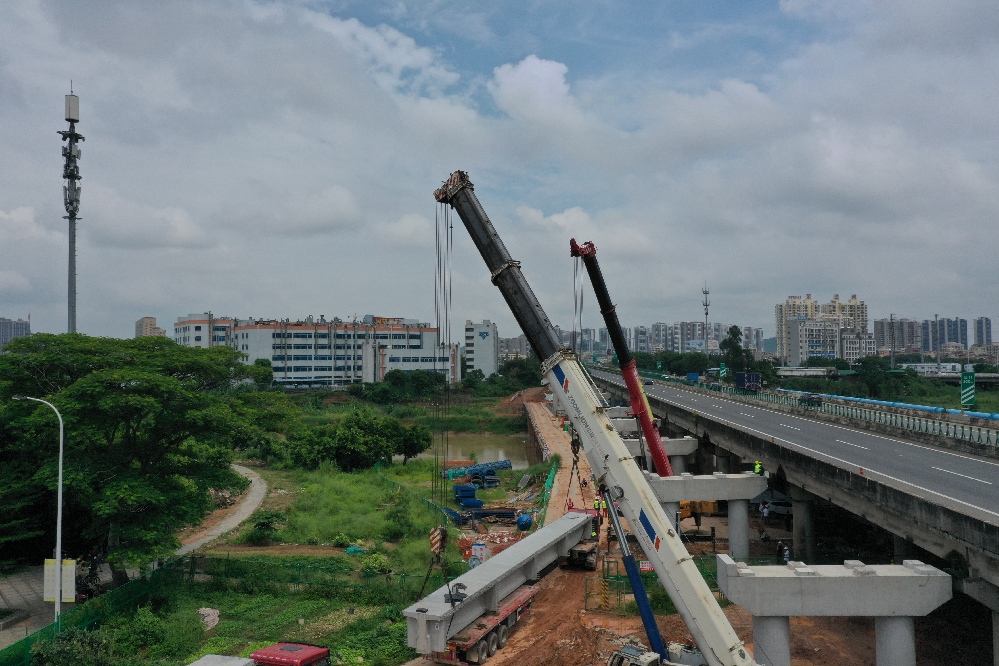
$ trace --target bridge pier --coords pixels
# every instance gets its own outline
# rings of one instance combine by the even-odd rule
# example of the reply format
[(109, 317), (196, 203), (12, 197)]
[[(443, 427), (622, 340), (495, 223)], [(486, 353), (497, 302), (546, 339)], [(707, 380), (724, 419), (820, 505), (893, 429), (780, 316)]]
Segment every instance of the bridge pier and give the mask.
[(917, 548), (912, 542), (901, 536), (892, 533), (893, 549), (893, 560), (900, 563), (906, 559), (914, 559), (917, 555)]
[(758, 663), (773, 666), (791, 666), (789, 616), (847, 616), (874, 617), (876, 630), (876, 666), (915, 666), (915, 645), (914, 616), (924, 616), (953, 597), (951, 576), (918, 560), (906, 560), (903, 565), (867, 565), (857, 560), (848, 560), (842, 565), (807, 566), (801, 562), (791, 562), (786, 566), (749, 567), (725, 554), (717, 556), (718, 586), (727, 597), (753, 615), (754, 658)]
[(790, 633), (790, 627), (789, 616), (757, 616), (753, 615), (753, 628), (754, 660), (761, 666), (791, 666)]
[(762, 492), (766, 487), (766, 479), (752, 474), (719, 474), (695, 476), (687, 473), (672, 477), (661, 477), (644, 471), (644, 476), (672, 523), (679, 509), (679, 502), (683, 500), (699, 501), (710, 500), (727, 500), (729, 509), (728, 519), (729, 541), (729, 550), (733, 557), (749, 557), (749, 535), (748, 500)]
[(814, 495), (792, 485), (790, 489), (790, 495), (792, 499), (793, 527), (792, 534), (794, 549), (794, 557), (807, 562), (816, 562), (816, 552), (814, 526), (813, 503)]

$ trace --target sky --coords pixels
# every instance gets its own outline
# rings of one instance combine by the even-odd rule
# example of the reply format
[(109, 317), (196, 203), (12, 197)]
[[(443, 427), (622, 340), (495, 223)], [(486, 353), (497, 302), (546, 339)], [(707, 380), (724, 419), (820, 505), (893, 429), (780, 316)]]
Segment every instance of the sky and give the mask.
[[(34, 332), (65, 332), (68, 235), (61, 193), (63, 100), (71, 85), (80, 98), (83, 178), (78, 239), (78, 330), (91, 335), (132, 337), (137, 318), (152, 315), (171, 334), (174, 320), (193, 312), (261, 318), (396, 316), (435, 322), (436, 206), (431, 193), (457, 168), (469, 172), (478, 198), (552, 320), (568, 328), (575, 316), (569, 238), (593, 242), (623, 325), (703, 319), (701, 287), (710, 288), (710, 320), (757, 326), (774, 335), (774, 304), (807, 292), (820, 301), (856, 294), (869, 305), (871, 318), (993, 317), (999, 326), (999, 164), (999, 4), (991, 0), (853, 0), (562, 2), (553, 1), (201, 0), (5, 0), (0, 7), (0, 317), (28, 318)], [(456, 216), (451, 269), (452, 321), (492, 319), (504, 338), (520, 331)], [(598, 328), (602, 323), (588, 285), (583, 300), (583, 326)]]

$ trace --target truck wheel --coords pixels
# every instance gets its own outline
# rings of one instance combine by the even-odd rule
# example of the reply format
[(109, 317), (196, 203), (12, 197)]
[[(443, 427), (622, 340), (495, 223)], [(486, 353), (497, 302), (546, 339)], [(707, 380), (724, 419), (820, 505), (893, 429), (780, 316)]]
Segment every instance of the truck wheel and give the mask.
[(479, 640), (475, 647), (475, 651), (477, 658), (476, 663), (481, 664), (485, 663), (489, 656), (489, 649), (486, 640)]
[(495, 630), (488, 635), (486, 639), (488, 648), (488, 655), (493, 656), (499, 648), (498, 641), (498, 637)]
[(502, 624), (496, 629), (496, 631), (498, 648), (503, 648), (507, 643), (509, 635), (509, 630), (506, 625)]

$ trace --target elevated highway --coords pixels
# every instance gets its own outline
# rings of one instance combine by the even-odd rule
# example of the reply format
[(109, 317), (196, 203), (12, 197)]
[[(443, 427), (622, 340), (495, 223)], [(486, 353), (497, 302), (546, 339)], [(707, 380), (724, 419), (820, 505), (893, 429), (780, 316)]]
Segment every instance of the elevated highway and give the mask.
[[(691, 433), (716, 456), (744, 461), (760, 460), (771, 471), (782, 469), (791, 487), (794, 510), (795, 541), (802, 546), (796, 555), (807, 561), (815, 556), (810, 501), (820, 497), (894, 533), (900, 557), (910, 543), (968, 569), (968, 578), (960, 582), (960, 589), (993, 610), (994, 643), (999, 666), (999, 460), (907, 440), (903, 431), (896, 437), (807, 418), (805, 409), (800, 415), (771, 410), (763, 406), (659, 383), (645, 387), (653, 412), (666, 420), (671, 428)], [(590, 370), (597, 383), (619, 397), (628, 395), (620, 375)]]

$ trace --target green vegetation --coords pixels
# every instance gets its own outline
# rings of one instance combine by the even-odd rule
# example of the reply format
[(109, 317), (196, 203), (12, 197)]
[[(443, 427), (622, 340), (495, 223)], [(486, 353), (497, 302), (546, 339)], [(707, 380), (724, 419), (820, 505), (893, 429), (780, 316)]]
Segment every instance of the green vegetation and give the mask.
[[(406, 644), (406, 624), (399, 607), (388, 591), (359, 598), (354, 590), (321, 588), (296, 594), (286, 588), (274, 587), (265, 592), (233, 589), (223, 582), (215, 580), (207, 583), (180, 583), (154, 596), (151, 603), (130, 616), (120, 615), (92, 631), (72, 630), (62, 633), (53, 643), (39, 643), (33, 651), (33, 666), (65, 666), (69, 664), (89, 666), (136, 666), (153, 663), (163, 666), (180, 666), (207, 654), (247, 656), (255, 650), (279, 641), (303, 642), (330, 646), (336, 664), (336, 654), (345, 663), (354, 663), (361, 657), (364, 663), (390, 666), (404, 662), (417, 656)], [(221, 622), (208, 632), (202, 627), (198, 608), (217, 608)]]
[(57, 405), (66, 423), (64, 553), (81, 555), (98, 543), (112, 563), (141, 563), (168, 554), (176, 547), (175, 532), (184, 525), (199, 522), (209, 506), (208, 488), (241, 490), (247, 482), (229, 468), (233, 450), (245, 447), (265, 436), (258, 412), (245, 397), (254, 391), (252, 383), (238, 387), (235, 383), (253, 378), (234, 350), (224, 347), (202, 350), (184, 348), (164, 338), (115, 340), (74, 335), (37, 335), (12, 341), (0, 358), (0, 454), (6, 473), (6, 482), (0, 490), (4, 560), (16, 552), (20, 557), (38, 559), (51, 550), (58, 461), (58, 423), (52, 410), (33, 401), (12, 402), (14, 394), (43, 398)]

